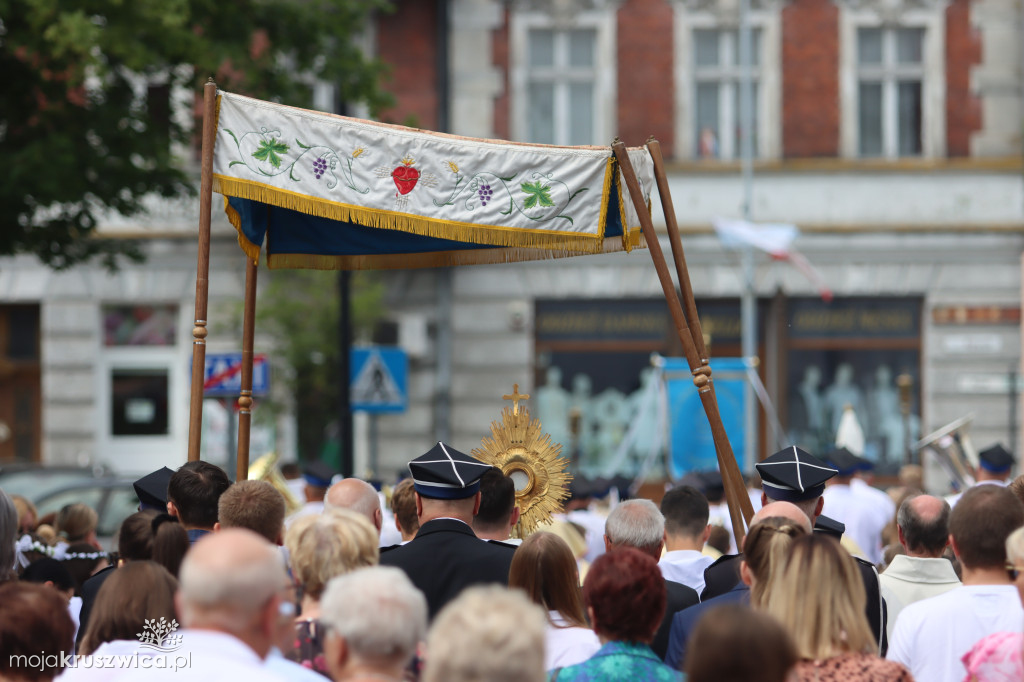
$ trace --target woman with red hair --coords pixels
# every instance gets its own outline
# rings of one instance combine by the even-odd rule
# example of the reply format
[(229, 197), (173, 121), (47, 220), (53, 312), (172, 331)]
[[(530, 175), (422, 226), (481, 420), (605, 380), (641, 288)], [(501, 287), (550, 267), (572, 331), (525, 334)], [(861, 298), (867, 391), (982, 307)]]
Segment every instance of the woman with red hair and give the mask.
[(583, 595), (588, 617), (603, 646), (589, 659), (576, 665), (555, 669), (551, 675), (552, 682), (634, 682), (638, 680), (657, 682), (678, 682), (683, 679), (681, 673), (665, 665), (651, 649), (650, 644), (661, 622), (666, 605), (666, 586), (657, 564), (653, 558), (633, 549), (619, 549), (600, 556), (590, 568), (583, 586)]

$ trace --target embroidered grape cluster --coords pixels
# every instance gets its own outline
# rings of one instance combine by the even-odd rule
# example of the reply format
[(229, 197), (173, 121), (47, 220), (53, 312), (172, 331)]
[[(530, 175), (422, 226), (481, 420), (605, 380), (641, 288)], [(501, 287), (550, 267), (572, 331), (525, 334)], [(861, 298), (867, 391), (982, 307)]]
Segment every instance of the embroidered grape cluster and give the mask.
[(313, 162), (313, 171), (316, 179), (320, 179), (320, 178), (326, 170), (327, 164), (326, 160), (322, 157), (317, 157)]
[(479, 186), (477, 191), (479, 197), (481, 201), (482, 206), (486, 206), (488, 202), (492, 197), (493, 193), (489, 184), (484, 184)]

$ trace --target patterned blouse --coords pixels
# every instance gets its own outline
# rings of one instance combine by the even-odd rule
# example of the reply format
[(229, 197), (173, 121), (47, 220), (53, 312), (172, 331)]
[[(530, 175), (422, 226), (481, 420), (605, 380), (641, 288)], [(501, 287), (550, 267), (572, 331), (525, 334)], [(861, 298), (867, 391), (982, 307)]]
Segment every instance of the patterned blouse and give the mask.
[(681, 673), (664, 664), (647, 644), (612, 641), (604, 645), (589, 659), (579, 664), (553, 670), (550, 674), (549, 682), (636, 682), (640, 680), (655, 682), (680, 682), (684, 679)]
[(914, 682), (913, 676), (902, 664), (880, 658), (876, 655), (863, 653), (848, 653), (818, 661), (802, 660), (794, 667), (795, 679), (801, 682)]
[(328, 679), (331, 679), (329, 671), (327, 670), (323, 647), (325, 631), (316, 620), (305, 620), (296, 622), (296, 637), (292, 651), (288, 652), (287, 658), (307, 668), (319, 673)]

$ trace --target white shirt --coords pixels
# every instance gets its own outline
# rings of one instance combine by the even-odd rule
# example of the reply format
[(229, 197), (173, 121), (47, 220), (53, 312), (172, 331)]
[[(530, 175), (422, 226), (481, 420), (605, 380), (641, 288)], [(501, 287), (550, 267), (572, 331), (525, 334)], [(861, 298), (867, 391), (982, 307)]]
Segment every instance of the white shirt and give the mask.
[(591, 563), (605, 552), (604, 537), (606, 517), (590, 508), (573, 510), (566, 515), (567, 520), (577, 524), (585, 529), (586, 533), (585, 539), (588, 549), (585, 559)]
[(555, 668), (578, 664), (592, 657), (602, 646), (598, 637), (591, 629), (574, 626), (568, 626), (568, 622), (556, 611), (549, 611), (549, 622), (545, 635), (545, 670), (551, 670)]
[(879, 583), (881, 595), (885, 600), (888, 614), (887, 625), (888, 636), (891, 642), (897, 618), (903, 609), (912, 604), (947, 592), (961, 585), (950, 561), (944, 558), (911, 557), (904, 555), (896, 555), (884, 572), (879, 575)]
[(851, 485), (843, 484), (828, 485), (823, 493), (824, 503), (823, 513), (832, 518), (845, 524), (846, 528), (844, 535), (854, 541), (864, 554), (864, 558), (877, 565), (881, 559), (881, 534), (889, 519), (883, 517), (877, 512), (878, 505), (870, 500), (868, 495), (860, 494)]
[[(122, 673), (125, 669), (116, 667), (123, 661), (125, 666), (129, 665), (127, 657), (151, 657), (157, 652), (148, 648), (143, 648), (138, 640), (116, 640), (99, 645), (90, 656), (90, 660), (87, 664), (83, 658), (76, 659), (78, 663), (77, 667), (67, 668), (54, 679), (60, 682), (103, 682)], [(92, 667), (100, 661), (104, 661), (104, 667)], [(106, 661), (111, 661), (110, 667), (106, 667)], [(112, 661), (108, 657), (114, 657), (117, 661)]]
[(937, 596), (907, 606), (899, 615), (890, 642), (887, 658), (904, 664), (911, 672), (915, 680), (923, 682), (961, 682), (966, 674), (960, 658), (978, 641), (989, 634), (1003, 631), (1021, 633), (1024, 628), (1024, 612), (1016, 587), (1012, 585), (980, 585), (959, 587)]
[(664, 553), (658, 565), (665, 580), (677, 582), (692, 588), (699, 594), (703, 591), (705, 585), (704, 572), (707, 567), (714, 563), (714, 559), (695, 550), (677, 550)]
[(285, 519), (285, 525), (286, 529), (290, 527), (292, 523), (299, 518), (309, 515), (316, 514), (322, 514), (324, 509), (324, 501), (313, 501), (311, 502), (306, 502), (301, 508)]
[(152, 680), (179, 682), (184, 679), (190, 682), (222, 682), (226, 680), (243, 680), (247, 682), (282, 682), (287, 679), (266, 668), (263, 660), (245, 643), (230, 634), (211, 630), (186, 629), (179, 632), (182, 638), (180, 648), (167, 654), (154, 653), (153, 657), (165, 656), (171, 662), (187, 660), (187, 665), (176, 670), (172, 667), (131, 669), (116, 677), (106, 677), (121, 682), (148, 682)]
[[(946, 502), (949, 504), (951, 508), (956, 506), (964, 491), (959, 492), (945, 497)], [(1004, 487), (1008, 486), (1009, 482), (1008, 480), (997, 481), (993, 480), (985, 480), (977, 483), (974, 485), (998, 485)]]

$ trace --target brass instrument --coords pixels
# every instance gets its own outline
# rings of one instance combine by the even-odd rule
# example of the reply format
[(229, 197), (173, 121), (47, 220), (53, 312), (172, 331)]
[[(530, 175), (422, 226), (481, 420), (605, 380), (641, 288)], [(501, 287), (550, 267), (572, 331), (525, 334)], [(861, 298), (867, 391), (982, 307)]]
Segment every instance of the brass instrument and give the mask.
[(277, 464), (279, 458), (276, 452), (269, 452), (259, 458), (250, 465), (248, 476), (248, 480), (259, 480), (269, 482), (284, 498), (286, 506), (286, 516), (290, 515), (302, 507), (302, 503), (295, 498), (288, 486)]

